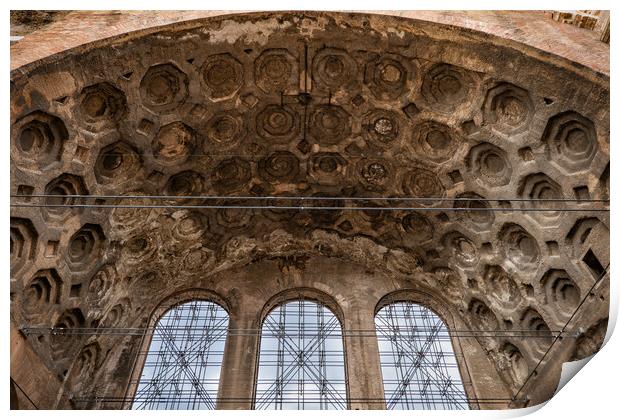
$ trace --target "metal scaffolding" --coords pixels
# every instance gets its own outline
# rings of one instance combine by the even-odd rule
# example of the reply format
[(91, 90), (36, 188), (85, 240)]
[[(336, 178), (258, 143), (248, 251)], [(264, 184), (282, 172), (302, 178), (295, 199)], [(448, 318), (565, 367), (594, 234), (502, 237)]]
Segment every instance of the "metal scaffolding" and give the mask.
[[(151, 337), (150, 349), (137, 352), (147, 358), (140, 379), (130, 383), (138, 388), (135, 397), (99, 394), (77, 395), (71, 398), (74, 403), (105, 403), (118, 408), (130, 406), (135, 409), (215, 409), (226, 338), (232, 336), (261, 336), (261, 343), (258, 378), (253, 409), (346, 409), (349, 402), (384, 403), (388, 409), (476, 409), (478, 404), (521, 407), (528, 405), (527, 390), (540, 366), (548, 361), (556, 344), (565, 340), (573, 341), (582, 337), (584, 329), (572, 322), (600, 282), (608, 276), (609, 264), (607, 264), (562, 327), (556, 330), (516, 329), (506, 330), (448, 329), (441, 319), (428, 308), (406, 301), (392, 301), (376, 314), (374, 329), (343, 329), (335, 315), (323, 305), (305, 300), (302, 294), (297, 300), (276, 307), (265, 319), (262, 328), (228, 328), (229, 319), (226, 311), (217, 304), (205, 301), (195, 301), (171, 307), (154, 326), (136, 328), (122, 327), (88, 327), (68, 328), (45, 326), (21, 326), (20, 331), (25, 335), (51, 335), (59, 338), (77, 336)], [(509, 338), (545, 341), (546, 350), (512, 397), (467, 398), (459, 369), (460, 362), (452, 347), (452, 340), (462, 338)], [(383, 398), (347, 398), (348, 385), (345, 374), (343, 343), (344, 337), (377, 337), (385, 393)], [(239, 403), (249, 402), (250, 398), (229, 398), (223, 395), (219, 400)]]
[(340, 322), (332, 312), (321, 304), (306, 300), (296, 300), (277, 307), (265, 318), (262, 329), (258, 376), (254, 409), (347, 409), (346, 383), (342, 331)]
[(449, 335), (446, 326), (438, 316), (425, 307), (409, 302), (396, 302), (382, 308), (375, 317), (375, 322), (379, 347), (386, 405), (386, 409), (401, 409), (405, 410), (420, 409), (469, 409), (468, 399), (465, 393), (454, 351), (450, 339), (441, 339)]
[(215, 409), (229, 317), (225, 310), (215, 303), (206, 301), (192, 301), (174, 307), (164, 314), (156, 324), (146, 359), (133, 402), (132, 409)]

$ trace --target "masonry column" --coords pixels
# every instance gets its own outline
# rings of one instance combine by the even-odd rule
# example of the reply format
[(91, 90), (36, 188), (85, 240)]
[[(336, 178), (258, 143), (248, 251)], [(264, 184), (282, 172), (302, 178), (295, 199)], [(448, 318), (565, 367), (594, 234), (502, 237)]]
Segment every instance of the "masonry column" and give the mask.
[(343, 309), (345, 321), (345, 354), (349, 387), (350, 409), (385, 409), (383, 384), (382, 380), (378, 342), (375, 334), (374, 315), (374, 303), (360, 301), (356, 299)]
[(220, 384), (218, 395), (217, 409), (251, 409), (254, 387), (255, 371), (257, 362), (260, 333), (259, 316), (260, 306), (242, 299), (235, 311), (230, 313), (229, 329), (222, 366)]

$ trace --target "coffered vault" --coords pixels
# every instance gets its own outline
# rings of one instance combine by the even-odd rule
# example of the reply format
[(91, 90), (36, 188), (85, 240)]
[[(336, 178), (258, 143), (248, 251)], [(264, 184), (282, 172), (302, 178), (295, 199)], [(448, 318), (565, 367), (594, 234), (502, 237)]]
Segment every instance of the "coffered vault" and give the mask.
[[(275, 296), (300, 289), (318, 301), (333, 300), (343, 324), (350, 408), (381, 408), (382, 391), (374, 341), (350, 332), (374, 328), (373, 316), (389, 296), (425, 303), (441, 316), (451, 331), (471, 408), (507, 408), (540, 403), (553, 395), (563, 362), (592, 355), (602, 344), (608, 317), (609, 199), (609, 77), (585, 66), (515, 42), (463, 28), (392, 16), (306, 12), (302, 13), (252, 13), (192, 20), (103, 40), (59, 53), (13, 70), (11, 78), (11, 263), (12, 377), (40, 408), (121, 408), (131, 397), (131, 380), (145, 330), (161, 303), (209, 295), (230, 313), (230, 328), (258, 329)], [(219, 408), (251, 408), (258, 337), (231, 335), (226, 345), (219, 395), (237, 399), (219, 404)]]

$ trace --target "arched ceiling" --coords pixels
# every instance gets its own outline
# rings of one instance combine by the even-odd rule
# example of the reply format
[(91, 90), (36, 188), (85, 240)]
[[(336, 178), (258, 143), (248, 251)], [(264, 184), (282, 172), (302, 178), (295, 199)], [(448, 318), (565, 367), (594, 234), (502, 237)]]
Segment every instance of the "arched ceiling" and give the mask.
[[(543, 60), (540, 53), (528, 54), (494, 37), (452, 27), (384, 16), (325, 13), (260, 13), (208, 19), (164, 28), (154, 33), (123, 37), (57, 56), (50, 62), (11, 73), (11, 193), (20, 195), (11, 211), (11, 270), (12, 314), (18, 325), (112, 325), (142, 322), (142, 308), (173, 290), (215, 272), (264, 258), (318, 254), (351, 260), (375, 270), (424, 283), (453, 304), (473, 327), (491, 329), (512, 327), (558, 329), (566, 321), (594, 279), (580, 260), (588, 245), (588, 233), (599, 230), (608, 237), (608, 213), (594, 212), (592, 202), (557, 203), (516, 201), (510, 199), (597, 199), (609, 196), (609, 92), (607, 79), (559, 59)], [(260, 197), (348, 197), (415, 198), (419, 201), (378, 200), (305, 200), (303, 204), (343, 208), (339, 210), (160, 208), (108, 208), (104, 205), (300, 205), (301, 200), (208, 200), (191, 196)], [(36, 198), (40, 195), (130, 195), (134, 198), (86, 200), (101, 207), (30, 207), (34, 204), (73, 204), (86, 202), (74, 197)], [(61, 372), (64, 349), (33, 339), (33, 346)], [(526, 343), (520, 351), (534, 361), (540, 350)], [(419, 207), (414, 210), (371, 210), (376, 207)], [(514, 356), (510, 345), (496, 342), (496, 348)], [(186, 196), (181, 199), (142, 198), (138, 196)], [(522, 208), (555, 209), (543, 212), (513, 211)]]

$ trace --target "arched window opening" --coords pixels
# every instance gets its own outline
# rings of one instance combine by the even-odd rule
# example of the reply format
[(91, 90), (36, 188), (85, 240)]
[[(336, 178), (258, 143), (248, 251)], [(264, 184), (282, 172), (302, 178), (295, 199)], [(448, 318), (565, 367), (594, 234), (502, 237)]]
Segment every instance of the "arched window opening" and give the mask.
[(215, 409), (221, 369), (229, 319), (227, 312), (219, 305), (209, 301), (196, 300), (172, 307), (157, 321), (133, 401), (132, 409), (169, 409), (182, 410)]
[(347, 409), (347, 403), (343, 342), (341, 325), (336, 316), (325, 306), (315, 302), (302, 299), (288, 302), (277, 307), (266, 316), (262, 328), (258, 376), (256, 386), (255, 409)]
[(469, 407), (448, 329), (444, 323), (434, 312), (423, 306), (410, 302), (397, 302), (388, 305), (379, 310), (375, 318), (376, 331), (378, 339), (385, 397), (386, 408), (407, 410), (420, 409), (468, 409)]

